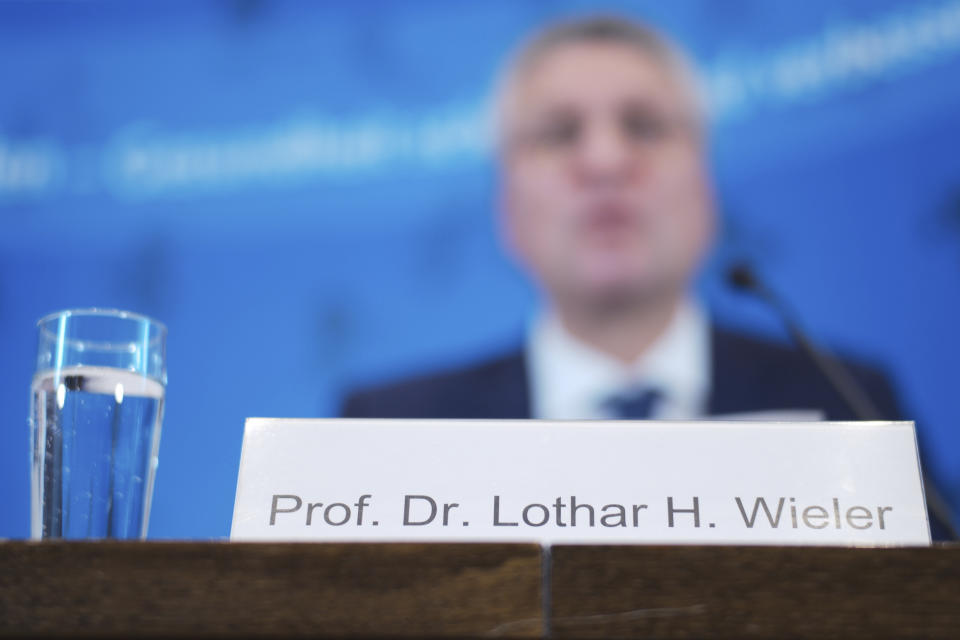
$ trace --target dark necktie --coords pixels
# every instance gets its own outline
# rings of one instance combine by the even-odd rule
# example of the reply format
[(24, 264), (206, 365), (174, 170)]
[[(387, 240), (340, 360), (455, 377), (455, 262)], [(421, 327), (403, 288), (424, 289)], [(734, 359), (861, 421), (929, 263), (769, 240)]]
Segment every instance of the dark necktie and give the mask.
[(602, 405), (605, 410), (609, 411), (612, 417), (619, 419), (631, 419), (638, 420), (650, 418), (662, 397), (661, 391), (653, 388), (634, 388), (615, 394), (604, 401)]

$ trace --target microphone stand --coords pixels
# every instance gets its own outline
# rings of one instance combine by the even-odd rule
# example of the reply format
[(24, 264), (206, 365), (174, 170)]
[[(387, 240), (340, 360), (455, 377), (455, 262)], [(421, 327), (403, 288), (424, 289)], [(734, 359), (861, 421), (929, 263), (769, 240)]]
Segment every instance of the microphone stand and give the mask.
[[(863, 421), (876, 421), (885, 419), (864, 389), (843, 364), (825, 349), (816, 345), (800, 327), (784, 302), (758, 278), (749, 265), (741, 263), (733, 266), (727, 271), (727, 280), (734, 289), (755, 295), (766, 303), (777, 313), (792, 339), (813, 363), (829, 384), (839, 395), (857, 419)], [(960, 538), (951, 518), (951, 511), (949, 505), (930, 480), (925, 470), (921, 470), (925, 498), (928, 509), (944, 526), (955, 541)]]

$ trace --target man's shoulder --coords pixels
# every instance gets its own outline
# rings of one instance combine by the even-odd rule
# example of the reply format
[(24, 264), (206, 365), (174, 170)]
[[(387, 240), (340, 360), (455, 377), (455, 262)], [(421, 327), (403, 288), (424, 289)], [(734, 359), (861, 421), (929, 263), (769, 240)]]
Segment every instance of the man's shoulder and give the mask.
[[(745, 366), (752, 366), (767, 373), (775, 370), (792, 377), (799, 375), (821, 376), (810, 356), (794, 346), (722, 326), (713, 327), (714, 353), (716, 359), (733, 358)], [(887, 382), (887, 376), (882, 365), (865, 360), (861, 357), (840, 354), (832, 356), (854, 375), (860, 381)]]
[(354, 391), (347, 396), (341, 412), (344, 417), (417, 418), (529, 418), (529, 403), (527, 395), (527, 373), (524, 352), (520, 347), (480, 362)]
[[(830, 419), (856, 419), (848, 406), (810, 355), (793, 346), (729, 328), (714, 327), (712, 332), (714, 407), (719, 412), (733, 411), (740, 394), (749, 394), (756, 405), (779, 403), (784, 408), (816, 407), (824, 410)], [(855, 357), (840, 355), (829, 357), (841, 366), (867, 395), (885, 418), (897, 419), (902, 415), (890, 380), (881, 365)]]

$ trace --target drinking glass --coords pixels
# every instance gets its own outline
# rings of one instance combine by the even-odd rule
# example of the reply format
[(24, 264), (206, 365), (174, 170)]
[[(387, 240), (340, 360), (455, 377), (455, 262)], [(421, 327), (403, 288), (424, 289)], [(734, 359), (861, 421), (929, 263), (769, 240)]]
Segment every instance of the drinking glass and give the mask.
[(36, 368), (31, 387), (31, 534), (33, 538), (146, 538), (158, 453), (166, 380), (165, 348), (166, 327), (157, 321), (135, 313), (111, 309), (61, 310), (38, 320), (38, 347)]

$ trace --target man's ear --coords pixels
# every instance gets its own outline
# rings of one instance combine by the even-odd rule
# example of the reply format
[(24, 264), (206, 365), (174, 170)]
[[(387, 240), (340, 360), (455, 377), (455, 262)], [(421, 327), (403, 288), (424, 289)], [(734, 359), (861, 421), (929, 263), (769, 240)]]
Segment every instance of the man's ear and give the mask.
[(707, 255), (716, 245), (723, 230), (722, 226), (724, 221), (720, 216), (717, 199), (717, 190), (714, 178), (705, 163), (701, 165), (701, 183), (703, 191), (702, 198), (706, 213), (706, 235), (703, 253)]
[(517, 215), (514, 198), (509, 187), (501, 176), (498, 193), (496, 217), (497, 233), (500, 244), (504, 251), (515, 261), (523, 262), (524, 248), (523, 235)]

